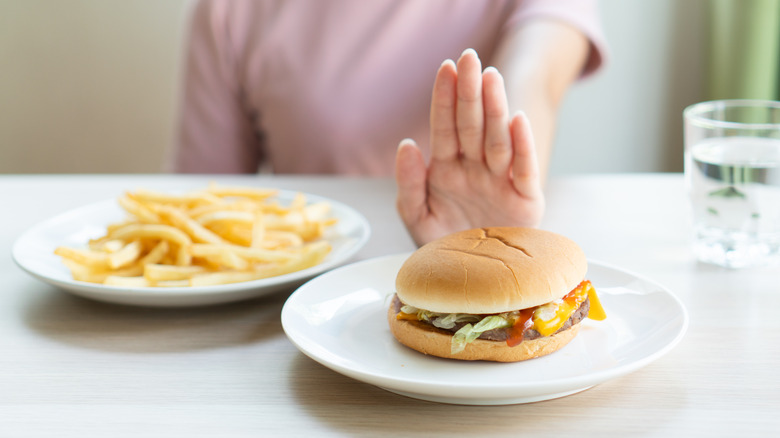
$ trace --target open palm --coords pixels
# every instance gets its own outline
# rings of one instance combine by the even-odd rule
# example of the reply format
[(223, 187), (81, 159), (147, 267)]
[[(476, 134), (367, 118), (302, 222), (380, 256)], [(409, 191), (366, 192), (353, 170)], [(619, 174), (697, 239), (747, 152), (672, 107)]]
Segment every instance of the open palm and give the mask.
[(452, 60), (445, 61), (438, 71), (434, 85), (431, 110), (431, 158), (427, 166), (421, 152), (412, 139), (405, 139), (399, 146), (396, 162), (396, 177), (398, 188), (397, 208), (401, 217), (418, 246), (458, 230), (488, 226), (537, 226), (545, 209), (535, 148), (528, 119), (520, 112), (510, 118), (503, 79), (496, 69), (489, 67), (483, 71), (477, 53), (470, 49), (463, 52), (456, 65)]

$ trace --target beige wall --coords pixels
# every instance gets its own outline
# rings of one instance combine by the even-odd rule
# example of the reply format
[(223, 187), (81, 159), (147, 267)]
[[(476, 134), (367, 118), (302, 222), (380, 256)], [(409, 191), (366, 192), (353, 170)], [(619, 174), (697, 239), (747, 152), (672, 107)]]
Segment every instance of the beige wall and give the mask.
[(165, 148), (171, 141), (184, 21), (190, 3), (186, 0), (0, 0), (0, 173), (63, 172), (158, 172)]
[[(172, 139), (183, 32), (190, 0), (0, 0), (0, 173), (79, 172), (158, 172), (161, 168), (161, 160)], [(601, 74), (574, 87), (562, 109), (551, 174), (600, 171), (679, 170), (682, 156), (681, 107), (700, 98), (701, 32), (705, 0), (658, 0), (601, 0), (605, 31), (611, 43), (612, 61)]]
[(601, 13), (604, 31), (610, 46), (611, 58), (606, 68), (592, 79), (587, 79), (574, 87), (568, 95), (560, 112), (557, 142), (552, 159), (550, 174), (597, 172), (683, 171), (683, 135), (682, 112), (685, 107), (704, 98), (705, 38), (708, 0), (601, 0)]

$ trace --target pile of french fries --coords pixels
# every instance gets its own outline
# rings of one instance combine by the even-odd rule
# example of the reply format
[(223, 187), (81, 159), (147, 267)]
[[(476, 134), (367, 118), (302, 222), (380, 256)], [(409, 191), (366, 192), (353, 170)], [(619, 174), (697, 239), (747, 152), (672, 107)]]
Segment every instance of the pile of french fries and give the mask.
[(320, 264), (331, 250), (330, 244), (322, 238), (326, 229), (337, 222), (330, 215), (330, 205), (326, 202), (308, 203), (304, 195), (299, 193), (285, 206), (276, 198), (277, 190), (248, 187), (222, 186), (212, 183), (206, 189), (182, 194), (170, 194), (142, 189), (126, 193), (117, 200), (129, 216), (125, 222), (108, 225), (105, 236), (89, 241), (87, 248), (57, 247), (55, 252), (70, 270), (75, 280), (123, 287), (162, 287), (207, 286), (248, 281), (282, 275)]

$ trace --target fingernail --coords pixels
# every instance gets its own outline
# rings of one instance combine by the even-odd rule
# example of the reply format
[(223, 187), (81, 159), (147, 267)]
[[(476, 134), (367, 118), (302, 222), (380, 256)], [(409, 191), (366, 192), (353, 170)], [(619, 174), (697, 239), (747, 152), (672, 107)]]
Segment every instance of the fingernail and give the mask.
[(516, 118), (521, 119), (526, 119), (527, 121), (527, 116), (525, 112), (522, 110), (518, 110), (513, 114), (512, 119)]
[(451, 66), (455, 67), (455, 62), (451, 59), (445, 59), (440, 66), (440, 68), (448, 64), (453, 65)]
[(408, 145), (414, 146), (417, 144), (416, 143), (413, 139), (409, 138), (405, 138), (400, 141), (398, 146), (399, 148), (403, 146)]
[(472, 48), (467, 48), (462, 52), (461, 57), (465, 56), (468, 53), (472, 53), (473, 55), (478, 57), (477, 52)]
[(496, 67), (492, 66), (488, 66), (483, 70), (483, 74), (489, 72), (495, 72), (496, 74), (500, 74), (497, 69)]

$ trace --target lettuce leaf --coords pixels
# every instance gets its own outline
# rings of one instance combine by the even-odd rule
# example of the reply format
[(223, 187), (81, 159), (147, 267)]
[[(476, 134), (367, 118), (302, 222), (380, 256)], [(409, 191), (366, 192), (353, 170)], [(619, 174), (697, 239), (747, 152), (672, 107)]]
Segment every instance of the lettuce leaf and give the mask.
[(432, 324), (437, 327), (445, 329), (449, 329), (453, 328), (457, 324), (463, 322), (476, 322), (480, 320), (479, 316), (471, 314), (457, 313), (453, 313), (451, 314), (446, 314), (445, 316), (441, 316), (431, 320)]
[(492, 315), (484, 318), (475, 325), (467, 324), (457, 331), (453, 336), (451, 347), (451, 353), (456, 354), (463, 351), (467, 345), (475, 340), (484, 332), (499, 328), (505, 328), (511, 326), (511, 322), (501, 315)]
[(444, 329), (451, 329), (457, 324), (463, 322), (479, 322), (482, 317), (474, 314), (458, 313), (447, 314), (445, 313), (439, 313), (417, 308), (409, 305), (403, 305), (400, 310), (404, 313), (409, 314), (414, 314), (417, 316), (418, 320), (430, 322), (436, 327)]

